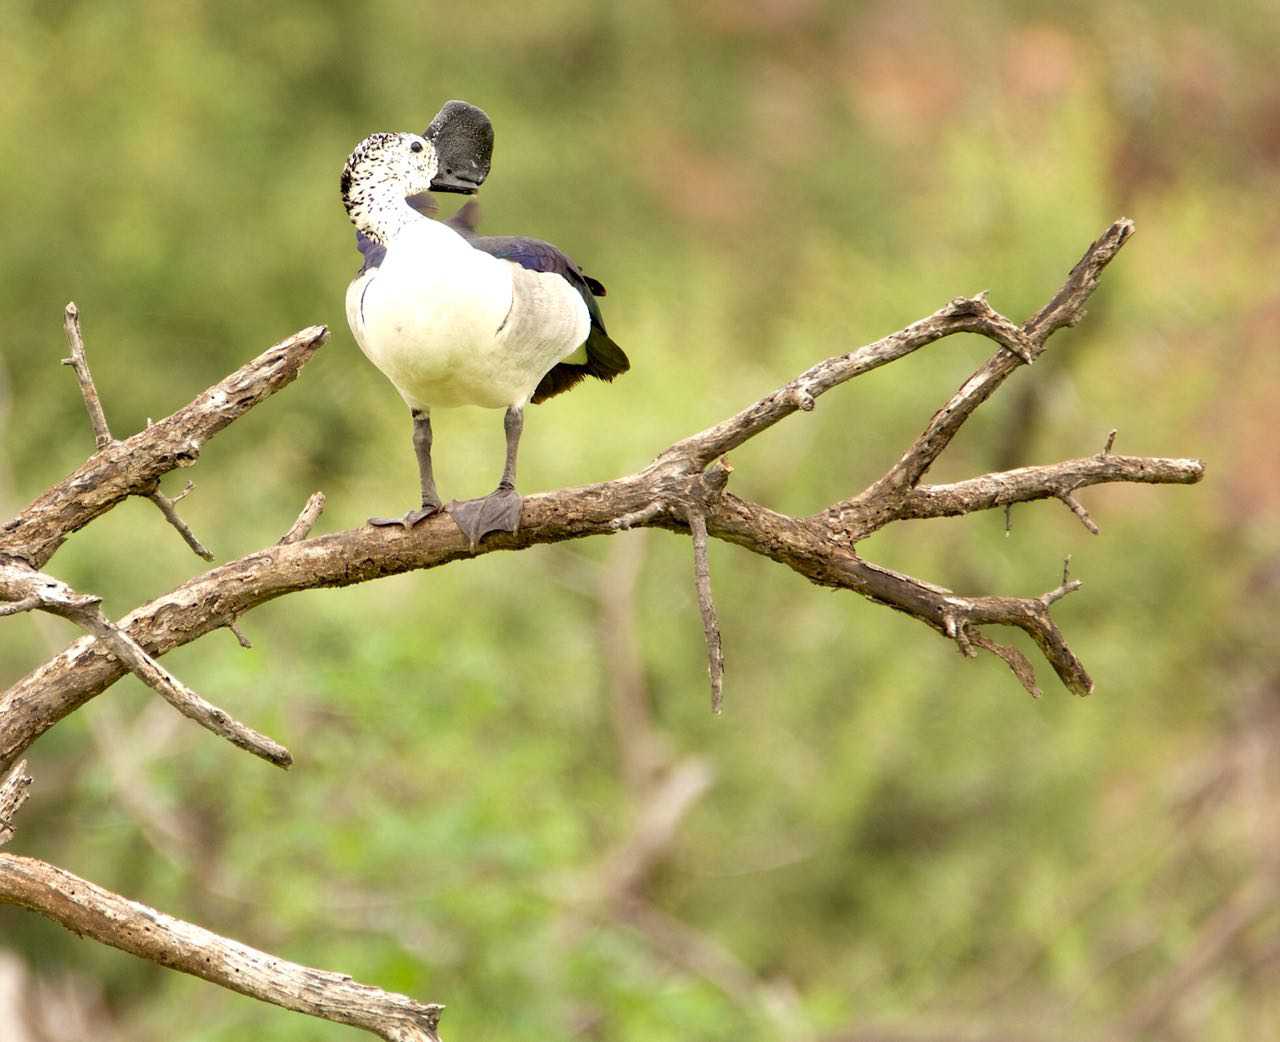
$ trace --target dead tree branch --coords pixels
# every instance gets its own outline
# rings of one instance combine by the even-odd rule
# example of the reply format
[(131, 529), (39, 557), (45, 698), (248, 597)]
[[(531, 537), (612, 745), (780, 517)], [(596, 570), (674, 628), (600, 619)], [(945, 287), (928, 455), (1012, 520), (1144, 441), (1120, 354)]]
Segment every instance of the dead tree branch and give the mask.
[(149, 496), (165, 473), (195, 463), (205, 442), (257, 404), (291, 382), (329, 336), (324, 326), (313, 326), (282, 341), (201, 394), (182, 409), (123, 441), (112, 441), (64, 479), (52, 486), (17, 515), (0, 525), (0, 559), (18, 560), (34, 569), (42, 569), (67, 536), (91, 522), (131, 495)]
[(1029, 466), (947, 484), (917, 486), (904, 497), (895, 516), (899, 520), (956, 516), (1037, 499), (1071, 496), (1078, 489), (1096, 484), (1117, 482), (1164, 484), (1198, 482), (1204, 470), (1198, 460), (1101, 455), (1069, 460), (1046, 466)]
[[(924, 622), (969, 652), (982, 648), (1000, 656), (1026, 688), (1036, 690), (1027, 658), (979, 633), (979, 627), (1005, 624), (1028, 633), (1068, 690), (1087, 695), (1094, 683), (1050, 615), (1050, 607), (1068, 588), (1037, 597), (966, 596), (863, 560), (850, 544), (897, 519), (951, 515), (1060, 494), (1058, 490), (1108, 482), (1193, 483), (1204, 474), (1199, 460), (1104, 455), (982, 476), (950, 485), (920, 486), (917, 481), (966, 418), (1024, 359), (1041, 354), (1052, 331), (1078, 320), (1104, 266), (1131, 234), (1132, 223), (1119, 220), (1093, 244), (1049, 304), (1021, 327), (994, 311), (983, 296), (958, 299), (926, 319), (865, 347), (827, 360), (724, 422), (674, 444), (642, 471), (612, 481), (526, 497), (518, 533), (492, 535), (472, 552), (448, 518), (431, 518), (411, 530), (360, 528), (268, 547), (204, 573), (128, 614), (119, 626), (154, 657), (225, 625), (264, 602), (305, 589), (348, 585), (483, 554), (646, 526), (688, 533), (687, 504), (698, 504), (709, 534), (785, 565), (819, 585), (849, 590)], [(961, 386), (904, 456), (868, 489), (811, 517), (791, 517), (722, 490), (728, 467), (707, 468), (725, 451), (741, 444), (838, 384), (956, 332), (979, 332), (1000, 345), (995, 355)], [(291, 378), (325, 337), (318, 326), (285, 341), (175, 414), (120, 445), (134, 447), (121, 459), (104, 450), (19, 515), (20, 526), (0, 537), (0, 551), (25, 561), (43, 561), (64, 535), (190, 457), (192, 445)], [(44, 731), (122, 676), (126, 667), (89, 641), (79, 641), (16, 683), (0, 700), (0, 767), (10, 764)]]
[(354, 1026), (391, 1042), (439, 1042), (437, 1028), (442, 1008), (359, 983), (346, 975), (299, 965), (228, 939), (125, 898), (40, 860), (0, 853), (0, 900), (37, 911), (76, 933), (166, 967), (184, 972), (256, 999), (333, 1022)]

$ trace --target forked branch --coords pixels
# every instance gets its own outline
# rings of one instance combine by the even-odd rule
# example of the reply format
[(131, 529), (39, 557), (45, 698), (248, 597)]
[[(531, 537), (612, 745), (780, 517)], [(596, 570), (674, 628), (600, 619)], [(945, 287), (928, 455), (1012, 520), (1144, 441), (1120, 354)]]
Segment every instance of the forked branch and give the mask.
[[(270, 546), (198, 576), (124, 617), (119, 627), (155, 657), (230, 622), (268, 600), (308, 588), (347, 585), (482, 554), (646, 526), (696, 534), (700, 524), (688, 518), (691, 503), (709, 534), (781, 563), (821, 585), (846, 589), (910, 615), (957, 643), (966, 654), (983, 649), (999, 656), (1028, 690), (1037, 690), (1026, 656), (985, 636), (980, 628), (1004, 624), (1028, 633), (1068, 690), (1085, 695), (1094, 682), (1050, 616), (1050, 606), (1062, 590), (1039, 597), (968, 596), (876, 565), (855, 554), (852, 544), (885, 525), (903, 519), (956, 515), (1039, 498), (1063, 498), (1088, 485), (1110, 482), (1194, 483), (1204, 474), (1199, 460), (1101, 455), (982, 476), (946, 485), (920, 485), (919, 480), (966, 419), (1010, 374), (1043, 352), (1053, 331), (1078, 321), (1103, 269), (1130, 236), (1133, 223), (1122, 219), (1095, 241), (1048, 304), (1021, 326), (995, 311), (984, 295), (954, 300), (935, 314), (862, 348), (828, 359), (721, 423), (673, 444), (642, 471), (613, 481), (526, 497), (518, 533), (491, 535), (473, 552), (447, 517), (431, 518), (411, 530), (360, 528)], [(730, 468), (711, 463), (788, 415), (811, 408), (815, 399), (837, 385), (959, 331), (982, 334), (997, 344), (997, 352), (966, 380), (894, 466), (868, 488), (810, 517), (790, 517), (722, 490)], [(11, 764), (38, 735), (124, 674), (125, 665), (81, 641), (21, 680), (0, 698), (0, 766)], [(256, 368), (289, 380), (325, 335), (319, 327), (299, 333), (201, 396), (190, 406), (132, 438), (170, 441), (212, 407), (218, 429), (235, 418), (225, 413), (227, 388)], [(160, 462), (139, 466), (101, 453), (81, 470), (96, 464), (101, 483), (125, 489), (153, 480)], [(35, 505), (22, 515), (25, 529), (39, 538), (24, 557), (39, 560), (64, 535)], [(60, 503), (59, 516), (88, 520), (90, 507), (76, 507), (73, 478), (38, 499)], [(717, 684), (718, 626), (709, 596), (701, 597), (713, 686)], [(10, 544), (21, 546), (21, 530), (8, 533)], [(95, 493), (93, 510), (105, 501)]]

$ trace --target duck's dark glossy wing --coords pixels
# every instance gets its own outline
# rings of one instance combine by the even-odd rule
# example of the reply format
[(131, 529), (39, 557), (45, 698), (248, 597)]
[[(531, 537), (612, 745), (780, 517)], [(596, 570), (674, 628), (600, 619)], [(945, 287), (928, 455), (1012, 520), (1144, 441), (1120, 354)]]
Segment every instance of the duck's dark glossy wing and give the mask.
[[(596, 298), (605, 295), (605, 287), (596, 279), (588, 275), (566, 254), (554, 245), (538, 239), (512, 236), (476, 236), (469, 239), (472, 246), (496, 257), (517, 263), (526, 269), (557, 274), (564, 278), (579, 292), (587, 306), (591, 322), (590, 333), (585, 345), (587, 360), (585, 364), (562, 362), (553, 367), (538, 385), (531, 400), (536, 404), (571, 388), (588, 375), (608, 381), (630, 369), (629, 360), (620, 347), (608, 336)], [(467, 228), (473, 228), (474, 214), (462, 219)]]

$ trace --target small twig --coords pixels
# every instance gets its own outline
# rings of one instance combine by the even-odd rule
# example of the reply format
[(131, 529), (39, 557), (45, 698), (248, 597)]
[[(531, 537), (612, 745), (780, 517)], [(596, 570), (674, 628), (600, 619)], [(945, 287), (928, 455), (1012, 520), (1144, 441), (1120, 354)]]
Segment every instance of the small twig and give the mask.
[(0, 846), (5, 845), (14, 835), (14, 823), (17, 814), (28, 797), (32, 778), (26, 774), (27, 761), (23, 759), (11, 769), (0, 783)]
[(1025, 331), (991, 308), (984, 293), (971, 298), (958, 297), (930, 316), (870, 344), (816, 364), (788, 383), (726, 420), (670, 446), (662, 457), (683, 457), (700, 467), (742, 444), (831, 389), (851, 379), (955, 333), (974, 332), (987, 336), (1023, 360), (1031, 352)]
[(957, 619), (949, 616), (946, 622), (946, 627), (949, 634), (955, 641), (962, 656), (966, 658), (974, 658), (978, 656), (971, 640), (971, 636), (963, 619)]
[(158, 488), (146, 494), (147, 498), (157, 505), (168, 522), (175, 528), (192, 551), (205, 560), (210, 562), (214, 561), (214, 554), (202, 545), (186, 522), (179, 516), (175, 509), (175, 504), (188, 495), (195, 486), (189, 480), (185, 489), (177, 496), (171, 499), (160, 492)]
[(1069, 583), (1070, 565), (1072, 558), (1072, 554), (1068, 554), (1064, 557), (1062, 576), (1062, 581), (1061, 585), (1065, 587)]
[(18, 614), (26, 611), (38, 609), (41, 603), (38, 596), (30, 595), (17, 600), (9, 601), (0, 603), (0, 617)]
[(1103, 457), (1110, 455), (1118, 432), (1118, 429), (1111, 429), (1107, 437), (1104, 448), (1101, 454)]
[(1012, 521), (1012, 502), (1004, 504), (1004, 533), (1007, 538), (1011, 535)]
[(718, 617), (710, 585), (710, 571), (708, 549), (708, 535), (705, 515), (695, 508), (688, 511), (688, 520), (692, 535), (695, 569), (695, 579), (706, 644), (711, 692), (711, 707), (714, 714), (722, 713), (723, 655)]
[(71, 357), (62, 359), (62, 364), (72, 366), (78, 380), (86, 409), (94, 432), (96, 448), (101, 451), (115, 440), (111, 434), (87, 360), (81, 332), (78, 308), (74, 302), (69, 302), (65, 309), (64, 328)]
[(1040, 599), (1046, 609), (1069, 594), (1079, 589), (1084, 585), (1082, 581), (1078, 580), (1067, 581), (1065, 577), (1066, 570), (1064, 566), (1064, 582), (1057, 588), (1044, 594)]
[(201, 928), (114, 893), (52, 865), (30, 858), (0, 854), (0, 900), (39, 912), (73, 932), (166, 967), (183, 972), (259, 1000), (316, 1017), (362, 1029), (390, 1042), (439, 1042), (437, 1030), (443, 1006), (423, 1002), (357, 982), (347, 975), (299, 965)]
[(1100, 534), (1100, 528), (1093, 520), (1084, 506), (1069, 492), (1058, 493), (1057, 498), (1063, 502), (1081, 522), (1088, 531), (1094, 535)]
[(609, 525), (613, 530), (621, 531), (644, 525), (655, 518), (666, 509), (666, 504), (659, 501), (653, 501), (641, 509), (624, 514), (612, 520)]
[(278, 545), (285, 545), (297, 542), (307, 537), (326, 506), (326, 498), (323, 492), (317, 491), (311, 495), (297, 518), (291, 527), (278, 541)]
[(240, 646), (246, 650), (250, 650), (254, 647), (251, 642), (238, 626), (236, 620), (233, 619), (226, 623), (226, 628), (230, 630), (236, 638)]
[(1034, 668), (1026, 656), (1016, 647), (999, 643), (977, 631), (970, 633), (970, 638), (974, 644), (996, 655), (1003, 660), (1028, 693), (1034, 698), (1041, 698), (1042, 692), (1036, 681)]

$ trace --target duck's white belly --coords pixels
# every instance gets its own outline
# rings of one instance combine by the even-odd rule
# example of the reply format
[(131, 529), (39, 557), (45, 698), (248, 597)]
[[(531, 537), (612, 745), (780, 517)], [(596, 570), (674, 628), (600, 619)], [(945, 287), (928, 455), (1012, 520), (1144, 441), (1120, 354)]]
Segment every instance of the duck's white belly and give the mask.
[(353, 281), (347, 296), (348, 319), (359, 346), (413, 408), (473, 405), (494, 408), (523, 405), (547, 371), (587, 339), (590, 318), (579, 294), (561, 276), (529, 271), (474, 249), (451, 229), (425, 220), (426, 228), (403, 231), (390, 246), (381, 267)]

